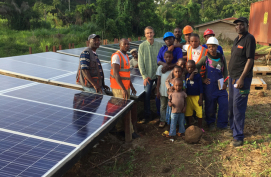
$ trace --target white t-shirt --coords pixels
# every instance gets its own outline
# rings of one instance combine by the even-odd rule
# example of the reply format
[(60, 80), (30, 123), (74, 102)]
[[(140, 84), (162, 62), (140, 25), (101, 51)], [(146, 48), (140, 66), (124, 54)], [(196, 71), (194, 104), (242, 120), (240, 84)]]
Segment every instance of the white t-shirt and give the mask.
[[(200, 44), (196, 49), (192, 49), (192, 58), (196, 63), (198, 61), (202, 48), (202, 47)], [(188, 46), (190, 45), (185, 45), (184, 44), (183, 49), (187, 51), (188, 50)]]
[[(114, 56), (113, 54), (112, 60), (112, 64), (115, 64), (113, 63), (118, 64), (120, 65), (120, 59), (118, 55), (116, 53)], [(126, 63), (128, 63), (128, 59), (127, 56), (120, 51), (118, 50), (124, 57), (124, 58), (126, 61)]]
[(167, 78), (171, 72), (171, 70), (167, 71), (166, 73), (162, 73), (162, 69), (163, 67), (164, 66), (160, 65), (157, 70), (156, 74), (157, 76), (161, 76), (161, 84), (159, 89), (161, 96), (165, 96), (165, 97), (169, 96), (167, 94), (167, 88), (165, 84), (165, 82)]
[(187, 52), (187, 47), (188, 49), (189, 44), (184, 44), (186, 45), (183, 45), (182, 51), (185, 52)]

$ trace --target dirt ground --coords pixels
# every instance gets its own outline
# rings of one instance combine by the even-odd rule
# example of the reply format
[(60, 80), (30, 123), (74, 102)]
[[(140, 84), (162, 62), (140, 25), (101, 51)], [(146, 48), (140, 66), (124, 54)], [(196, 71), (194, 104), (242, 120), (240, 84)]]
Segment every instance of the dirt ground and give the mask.
[[(261, 90), (251, 91), (249, 98), (247, 111), (246, 113), (244, 146), (237, 148), (229, 147), (232, 137), (224, 137), (224, 131), (209, 132), (206, 126), (204, 128), (205, 132), (199, 144), (187, 144), (179, 137), (173, 142), (161, 135), (168, 127), (162, 129), (157, 127), (159, 122), (156, 119), (148, 124), (138, 124), (138, 130), (141, 137), (129, 144), (125, 143), (121, 137), (109, 133), (93, 148), (66, 173), (63, 177), (89, 177), (108, 176), (112, 177), (123, 176), (140, 176), (144, 177), (157, 176), (173, 177), (186, 176), (243, 176), (247, 177), (252, 176), (271, 176), (271, 103), (271, 75), (261, 76), (268, 85), (268, 90), (263, 91)], [(138, 108), (138, 119), (142, 118), (143, 103), (139, 101)], [(151, 100), (152, 110), (156, 113), (155, 100)]]

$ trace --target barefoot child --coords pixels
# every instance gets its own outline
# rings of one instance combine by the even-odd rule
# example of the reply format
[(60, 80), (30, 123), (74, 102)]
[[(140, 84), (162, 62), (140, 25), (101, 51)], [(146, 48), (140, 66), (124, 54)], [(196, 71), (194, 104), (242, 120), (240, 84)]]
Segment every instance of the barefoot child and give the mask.
[(185, 100), (187, 96), (185, 92), (183, 91), (182, 90), (183, 86), (182, 79), (178, 78), (175, 78), (174, 81), (174, 91), (169, 95), (168, 99), (168, 106), (172, 108), (171, 118), (171, 122), (170, 127), (169, 137), (176, 136), (176, 128), (177, 122), (179, 125), (179, 131), (178, 136), (184, 136), (185, 131), (184, 122), (185, 117), (184, 115), (186, 108), (186, 102)]
[(199, 128), (202, 128), (202, 114), (203, 94), (203, 85), (201, 77), (199, 73), (198, 73), (194, 75), (194, 79), (193, 81), (189, 80), (189, 78), (192, 73), (195, 69), (196, 66), (194, 61), (189, 59), (186, 65), (186, 68), (188, 72), (186, 75), (187, 96), (186, 103), (187, 101), (187, 106), (185, 114), (185, 116), (189, 117), (189, 125), (192, 125), (193, 117), (193, 111), (195, 111), (198, 118), (198, 124)]
[[(156, 75), (158, 76), (157, 87), (157, 98), (160, 99), (161, 106), (160, 107), (160, 122), (159, 127), (163, 128), (165, 126), (166, 118), (166, 113), (168, 98), (167, 89), (165, 85), (165, 81), (170, 73), (171, 71), (172, 70), (167, 71), (164, 73), (162, 73), (162, 71), (163, 65), (160, 65), (157, 70)], [(167, 65), (170, 65), (173, 59), (173, 53), (170, 51), (166, 51), (164, 55), (164, 59), (165, 59)]]

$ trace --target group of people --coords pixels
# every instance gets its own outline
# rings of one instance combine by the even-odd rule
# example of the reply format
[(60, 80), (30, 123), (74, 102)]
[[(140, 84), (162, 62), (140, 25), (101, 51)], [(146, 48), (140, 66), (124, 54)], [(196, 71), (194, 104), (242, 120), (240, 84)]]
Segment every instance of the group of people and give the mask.
[[(174, 29), (174, 33), (170, 32), (165, 33), (163, 39), (166, 45), (162, 46), (162, 44), (154, 40), (155, 30), (149, 26), (145, 28), (144, 33), (147, 40), (139, 45), (138, 52), (135, 48), (129, 52), (133, 55), (132, 61), (127, 54), (129, 51), (129, 41), (126, 39), (120, 39), (120, 49), (113, 54), (111, 58), (111, 66), (110, 79), (113, 96), (125, 99), (130, 99), (130, 92), (137, 94), (130, 79), (130, 67), (138, 68), (142, 76), (145, 93), (144, 98), (144, 118), (141, 123), (146, 123), (152, 120), (152, 116), (150, 106), (151, 95), (155, 82), (156, 88), (156, 105), (158, 110), (160, 110), (160, 122), (159, 127), (164, 127), (166, 123), (170, 124), (168, 137), (177, 136), (184, 136), (185, 130), (185, 124), (192, 125), (194, 116), (198, 117), (198, 125), (204, 133), (202, 125), (203, 110), (202, 109), (204, 99), (205, 111), (205, 119), (210, 131), (214, 131), (218, 128), (224, 130), (233, 130), (229, 135), (233, 136), (232, 146), (240, 146), (243, 144), (244, 134), (243, 134), (245, 115), (249, 91), (252, 79), (252, 72), (256, 45), (254, 37), (248, 33), (248, 19), (241, 17), (234, 21), (238, 35), (234, 42), (231, 53), (231, 57), (228, 68), (222, 48), (216, 38), (213, 30), (207, 29), (204, 33), (206, 44), (201, 45), (199, 35), (194, 32), (192, 27), (187, 25), (182, 31), (179, 27)], [(100, 36), (94, 34), (89, 36), (89, 47), (84, 50), (81, 54), (77, 77), (77, 83), (83, 86), (85, 91), (104, 94), (110, 88), (104, 84), (104, 76), (101, 64), (96, 53), (96, 51), (100, 44)], [(119, 130), (123, 129), (123, 123), (121, 120), (118, 124)], [(178, 133), (176, 133), (176, 128), (177, 122), (179, 126)], [(138, 137), (137, 133), (133, 133), (134, 138)], [(229, 97), (227, 90), (227, 86), (229, 89)], [(185, 39), (181, 39), (183, 34)]]

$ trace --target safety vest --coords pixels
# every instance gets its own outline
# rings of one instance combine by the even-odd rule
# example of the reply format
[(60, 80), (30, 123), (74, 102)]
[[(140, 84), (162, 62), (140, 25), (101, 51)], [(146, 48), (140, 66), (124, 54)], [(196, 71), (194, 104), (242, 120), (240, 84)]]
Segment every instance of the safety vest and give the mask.
[[(207, 55), (208, 49), (206, 49), (206, 48), (202, 46), (201, 52), (199, 56), (199, 57), (195, 63), (197, 64), (200, 60), (202, 57)], [(190, 60), (192, 60), (192, 47), (193, 46), (189, 45), (187, 51), (187, 61)], [(201, 77), (204, 77), (206, 72), (206, 67), (203, 65), (201, 68), (200, 73)]]
[(117, 53), (112, 54), (111, 59), (111, 64), (110, 81), (111, 85), (110, 87), (114, 89), (122, 89), (119, 85), (114, 77), (114, 75), (112, 67), (112, 57), (117, 54), (120, 60), (120, 67), (119, 74), (123, 84), (127, 91), (130, 87), (130, 66), (129, 57), (126, 53), (127, 60), (128, 58), (128, 64), (126, 61), (124, 57), (120, 51), (115, 52)]

